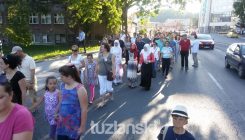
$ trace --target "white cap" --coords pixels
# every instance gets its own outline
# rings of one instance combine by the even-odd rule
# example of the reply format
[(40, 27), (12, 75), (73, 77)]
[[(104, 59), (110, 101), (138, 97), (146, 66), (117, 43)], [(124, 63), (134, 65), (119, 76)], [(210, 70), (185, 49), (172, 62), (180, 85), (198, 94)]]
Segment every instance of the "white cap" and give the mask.
[(14, 46), (12, 49), (11, 55), (12, 54), (14, 54), (18, 51), (22, 51), (22, 48), (19, 46)]
[(176, 115), (184, 117), (189, 118), (188, 116), (187, 109), (185, 106), (181, 105), (179, 105), (175, 106), (175, 107), (172, 111), (171, 115)]

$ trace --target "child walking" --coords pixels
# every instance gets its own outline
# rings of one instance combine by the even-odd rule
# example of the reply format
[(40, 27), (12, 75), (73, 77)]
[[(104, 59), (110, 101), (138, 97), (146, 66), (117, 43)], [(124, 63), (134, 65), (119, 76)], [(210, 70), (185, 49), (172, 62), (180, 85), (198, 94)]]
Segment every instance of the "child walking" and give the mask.
[(56, 132), (56, 125), (57, 127), (56, 119), (58, 111), (60, 100), (61, 102), (61, 95), (59, 90), (57, 88), (56, 90), (57, 84), (57, 80), (55, 77), (51, 76), (46, 79), (45, 91), (44, 96), (41, 97), (38, 102), (36, 102), (31, 108), (30, 106), (30, 110), (33, 110), (44, 101), (45, 105), (45, 116), (50, 126), (49, 138), (52, 140), (55, 140)]
[(89, 103), (92, 104), (94, 99), (95, 93), (95, 87), (97, 79), (96, 72), (96, 61), (93, 60), (93, 56), (92, 54), (88, 54), (87, 57), (87, 61), (85, 65), (85, 79), (88, 86), (90, 90), (90, 99)]
[(87, 117), (87, 110), (88, 112), (87, 105), (88, 105), (87, 94), (86, 90), (82, 84), (81, 85), (81, 80), (78, 73), (76, 67), (73, 65), (69, 66), (65, 65), (67, 66), (62, 66), (59, 70), (60, 75), (61, 73), (61, 79), (63, 83), (61, 85), (61, 94), (62, 98), (59, 109), (59, 117), (57, 125), (57, 140), (76, 140), (78, 139), (84, 134), (85, 130), (86, 123)]

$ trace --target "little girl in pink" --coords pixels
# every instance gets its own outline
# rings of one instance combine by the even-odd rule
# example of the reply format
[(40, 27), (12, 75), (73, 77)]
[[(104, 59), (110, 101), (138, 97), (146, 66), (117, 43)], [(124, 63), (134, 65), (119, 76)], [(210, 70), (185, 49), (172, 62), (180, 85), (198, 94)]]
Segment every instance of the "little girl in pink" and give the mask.
[(45, 116), (50, 126), (50, 130), (49, 135), (50, 139), (55, 140), (56, 132), (56, 128), (57, 124), (56, 119), (59, 107), (59, 105), (61, 98), (60, 90), (56, 89), (57, 85), (57, 80), (55, 77), (51, 76), (46, 79), (45, 91), (44, 96), (41, 97), (40, 100), (31, 107), (30, 110), (32, 110), (42, 103), (44, 100), (45, 106)]
[(93, 56), (92, 54), (88, 54), (87, 57), (87, 61), (85, 65), (85, 76), (86, 82), (89, 87), (90, 91), (90, 99), (89, 103), (92, 104), (94, 99), (95, 93), (95, 86), (97, 82), (96, 69), (96, 61), (93, 60)]

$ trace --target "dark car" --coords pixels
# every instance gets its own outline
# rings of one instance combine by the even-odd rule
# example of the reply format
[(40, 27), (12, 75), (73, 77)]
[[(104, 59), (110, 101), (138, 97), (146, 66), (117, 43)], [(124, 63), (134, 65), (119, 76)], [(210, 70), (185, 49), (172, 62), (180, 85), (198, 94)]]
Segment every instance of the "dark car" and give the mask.
[(211, 36), (212, 35), (206, 34), (197, 34), (197, 38), (200, 42), (199, 48), (202, 49), (206, 48), (213, 49), (214, 49), (214, 45), (215, 45), (214, 41)]
[(238, 74), (240, 78), (244, 78), (245, 76), (245, 43), (233, 43), (235, 44), (231, 44), (227, 49), (225, 59), (225, 66), (226, 68), (230, 68), (231, 67), (236, 69), (237, 71), (238, 69)]

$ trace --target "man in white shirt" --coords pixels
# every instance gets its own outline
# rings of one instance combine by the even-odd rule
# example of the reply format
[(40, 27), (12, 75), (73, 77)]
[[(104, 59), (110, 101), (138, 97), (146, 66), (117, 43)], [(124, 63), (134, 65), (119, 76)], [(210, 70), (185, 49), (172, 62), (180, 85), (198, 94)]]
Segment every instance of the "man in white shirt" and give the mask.
[(194, 67), (198, 67), (198, 60), (197, 55), (199, 48), (200, 41), (198, 40), (197, 39), (197, 35), (194, 35), (195, 40), (193, 41), (191, 49), (192, 54), (194, 63), (192, 66)]
[(27, 93), (29, 93), (29, 95), (32, 99), (32, 103), (35, 103), (37, 100), (36, 89), (37, 91), (37, 82), (35, 74), (36, 65), (34, 59), (30, 56), (23, 52), (22, 48), (19, 46), (13, 46), (11, 54), (13, 54), (19, 56), (22, 60), (21, 67), (18, 69), (24, 74), (26, 81), (27, 89)]
[(122, 40), (125, 44), (126, 35), (123, 31), (120, 35), (120, 40)]
[(84, 50), (84, 53), (86, 53), (85, 42), (85, 36), (86, 36), (85, 32), (81, 29), (79, 29), (79, 36), (77, 38), (79, 43), (78, 44), (79, 48), (81, 46), (83, 46)]
[(133, 37), (131, 37), (131, 43), (136, 43), (136, 35), (137, 37), (136, 33), (133, 33)]

